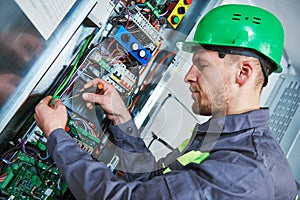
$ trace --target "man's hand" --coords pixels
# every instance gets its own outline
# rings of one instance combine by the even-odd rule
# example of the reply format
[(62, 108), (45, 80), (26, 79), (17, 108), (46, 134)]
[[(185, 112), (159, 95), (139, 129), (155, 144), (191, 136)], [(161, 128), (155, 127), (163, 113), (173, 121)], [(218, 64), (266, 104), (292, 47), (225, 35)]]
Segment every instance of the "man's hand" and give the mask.
[(35, 113), (34, 117), (38, 126), (44, 133), (47, 137), (49, 137), (52, 131), (53, 131), (58, 128), (65, 128), (67, 121), (67, 113), (66, 108), (62, 103), (60, 99), (55, 99), (54, 104), (54, 106), (49, 106), (49, 102), (50, 104), (52, 97), (50, 96), (45, 97), (47, 98), (42, 99), (40, 103), (35, 107)]
[(98, 83), (103, 85), (103, 89), (98, 94), (90, 93), (84, 93), (82, 97), (83, 97), (83, 99), (87, 101), (87, 107), (91, 109), (93, 106), (92, 102), (93, 103), (98, 103), (103, 109), (107, 117), (116, 125), (118, 125), (126, 122), (130, 120), (131, 116), (124, 103), (120, 96), (114, 87), (114, 86), (107, 82), (103, 80), (99, 79), (95, 79), (83, 85), (85, 90), (86, 89), (92, 87), (97, 87)]

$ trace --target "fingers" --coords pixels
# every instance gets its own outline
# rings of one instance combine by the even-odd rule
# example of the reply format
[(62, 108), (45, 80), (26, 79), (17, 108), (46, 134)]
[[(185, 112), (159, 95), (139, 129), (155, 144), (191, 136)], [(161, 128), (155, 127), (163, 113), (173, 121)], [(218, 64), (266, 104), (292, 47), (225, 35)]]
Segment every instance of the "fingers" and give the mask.
[(104, 81), (98, 78), (97, 78), (95, 79), (94, 79), (88, 82), (84, 85), (84, 89), (87, 89), (91, 87), (96, 87), (98, 83), (100, 83), (104, 84)]
[(98, 103), (101, 105), (105, 100), (103, 99), (108, 98), (104, 95), (102, 95), (91, 93), (83, 93), (82, 98), (87, 101), (89, 102)]
[(40, 101), (40, 104), (44, 104), (47, 105), (51, 102), (52, 96), (48, 96), (44, 98)]
[(48, 97), (43, 98), (35, 108), (36, 113), (41, 107), (47, 106), (47, 108), (52, 98), (51, 96), (46, 96)]
[(98, 89), (105, 91), (111, 89), (109, 88), (113, 88), (113, 86), (109, 83), (101, 79), (97, 78), (95, 79), (94, 79), (86, 83), (83, 88), (84, 90), (89, 88), (92, 87), (98, 87)]
[(55, 99), (54, 102), (54, 109), (57, 110), (65, 110), (65, 106), (64, 105), (60, 99)]
[(91, 110), (93, 108), (93, 104), (89, 102), (86, 103), (87, 108)]
[(52, 98), (51, 96), (46, 96), (48, 97), (43, 98), (35, 108), (35, 113), (36, 113), (40, 112), (38, 111), (44, 109), (46, 107), (50, 107), (48, 106)]

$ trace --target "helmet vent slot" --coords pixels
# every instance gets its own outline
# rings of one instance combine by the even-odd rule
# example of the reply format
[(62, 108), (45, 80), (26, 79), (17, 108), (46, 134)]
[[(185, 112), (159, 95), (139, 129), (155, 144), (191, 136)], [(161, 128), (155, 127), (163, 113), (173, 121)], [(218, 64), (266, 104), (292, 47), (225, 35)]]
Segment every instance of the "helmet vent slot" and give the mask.
[(241, 20), (241, 16), (243, 15), (235, 13), (234, 12), (232, 19), (233, 20)]
[(253, 16), (253, 21), (252, 22), (256, 24), (261, 24), (261, 21), (260, 23), (261, 19), (262, 18), (254, 17)]

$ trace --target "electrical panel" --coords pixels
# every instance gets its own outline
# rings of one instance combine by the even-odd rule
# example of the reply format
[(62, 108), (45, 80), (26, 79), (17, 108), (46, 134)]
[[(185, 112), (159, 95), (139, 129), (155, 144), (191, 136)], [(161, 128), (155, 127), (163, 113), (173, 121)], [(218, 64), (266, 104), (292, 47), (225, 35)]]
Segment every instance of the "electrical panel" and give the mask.
[[(175, 52), (169, 52), (163, 48), (174, 41), (169, 42), (165, 35), (166, 30), (176, 30), (179, 26), (192, 3), (192, 0), (112, 0), (99, 0), (95, 8), (85, 20), (92, 23), (93, 31), (78, 45), (78, 49), (74, 49), (77, 53), (76, 57), (69, 63), (51, 86), (51, 94), (55, 98), (60, 98), (67, 108), (68, 118), (66, 130), (82, 149), (86, 150), (94, 159), (105, 163), (114, 173), (119, 174), (117, 168), (120, 160), (110, 139), (108, 128), (109, 122), (100, 106), (94, 105), (93, 109), (87, 109), (86, 103), (79, 94), (85, 84), (92, 79), (100, 78), (112, 84), (119, 93), (128, 109), (134, 117), (138, 117), (139, 112), (147, 100), (153, 89), (151, 82), (157, 83), (175, 56)], [(68, 193), (68, 187), (61, 176), (46, 148), (47, 139), (35, 123), (32, 114), (20, 130), (20, 137), (10, 141), (10, 145), (1, 155), (0, 196), (4, 199), (65, 199)], [(193, 26), (191, 26), (185, 31), (190, 31)]]

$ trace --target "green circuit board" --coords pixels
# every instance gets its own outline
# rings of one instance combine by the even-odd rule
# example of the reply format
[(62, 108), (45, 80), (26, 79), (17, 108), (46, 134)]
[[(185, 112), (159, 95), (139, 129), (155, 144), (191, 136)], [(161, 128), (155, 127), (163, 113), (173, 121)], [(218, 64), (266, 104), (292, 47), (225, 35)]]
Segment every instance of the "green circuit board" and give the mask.
[(64, 194), (68, 188), (66, 183), (60, 177), (58, 169), (52, 164), (47, 164), (33, 158), (27, 155), (23, 151), (18, 151), (14, 156), (9, 166), (5, 169), (3, 174), (1, 176), (1, 181), (0, 185), (1, 191), (1, 196), (5, 196), (9, 199), (61, 199)]

